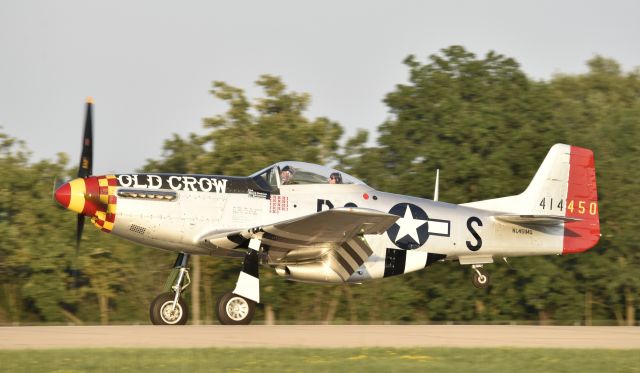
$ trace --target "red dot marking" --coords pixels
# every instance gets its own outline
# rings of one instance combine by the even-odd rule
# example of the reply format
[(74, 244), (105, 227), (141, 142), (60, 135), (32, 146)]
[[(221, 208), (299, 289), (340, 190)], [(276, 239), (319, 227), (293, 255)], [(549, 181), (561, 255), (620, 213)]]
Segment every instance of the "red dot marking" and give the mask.
[(367, 200), (369, 199), (369, 195), (366, 193), (364, 193), (363, 196), (364, 199)]

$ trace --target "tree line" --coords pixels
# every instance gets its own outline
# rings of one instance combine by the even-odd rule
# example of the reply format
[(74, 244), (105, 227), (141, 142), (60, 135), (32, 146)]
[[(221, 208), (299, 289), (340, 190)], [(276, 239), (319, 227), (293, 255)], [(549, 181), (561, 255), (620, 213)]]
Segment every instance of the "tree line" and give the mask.
[[(241, 88), (214, 81), (211, 94), (228, 105), (226, 111), (203, 120), (203, 131), (183, 137), (175, 134), (165, 141), (161, 158), (148, 160), (142, 171), (161, 172), (246, 175), (280, 160), (297, 160), (331, 165), (359, 178), (376, 189), (432, 199), (436, 168), (440, 170), (440, 201), (460, 203), (521, 193), (527, 185), (552, 144), (560, 142), (589, 148), (595, 151), (602, 238), (595, 248), (583, 254), (553, 257), (515, 258), (489, 266), (494, 283), (485, 291), (471, 287), (470, 269), (453, 262), (439, 263), (423, 271), (359, 285), (314, 285), (288, 282), (269, 270), (261, 270), (262, 303), (255, 318), (267, 322), (508, 322), (637, 325), (636, 312), (640, 306), (640, 262), (638, 214), (633, 202), (640, 191), (635, 170), (640, 161), (640, 70), (623, 71), (617, 62), (598, 55), (587, 62), (588, 70), (585, 74), (558, 74), (547, 81), (528, 78), (514, 59), (492, 52), (479, 57), (459, 46), (450, 46), (422, 61), (414, 55), (404, 59), (409, 78), (384, 97), (390, 116), (379, 126), (373, 146), (365, 130), (345, 139), (342, 125), (326, 117), (310, 118), (305, 114), (312, 97), (288, 90), (282, 78), (264, 74), (255, 82), (263, 91), (262, 97), (249, 99)], [(59, 323), (147, 323), (149, 301), (160, 291), (176, 255), (121, 240), (88, 228), (77, 256), (74, 240), (75, 219), (52, 201), (53, 179), (71, 176), (75, 165), (63, 153), (55, 160), (32, 160), (25, 144), (0, 131), (0, 324)], [(194, 322), (212, 322), (215, 297), (234, 287), (240, 265), (238, 261), (204, 257), (192, 260), (192, 286), (187, 293)]]

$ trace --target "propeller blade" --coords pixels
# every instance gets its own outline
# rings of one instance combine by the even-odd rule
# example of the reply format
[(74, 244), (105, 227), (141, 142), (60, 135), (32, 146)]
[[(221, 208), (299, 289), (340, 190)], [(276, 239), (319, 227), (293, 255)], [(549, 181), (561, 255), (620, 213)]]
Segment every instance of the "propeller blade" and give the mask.
[[(86, 178), (92, 175), (93, 171), (93, 114), (92, 116), (93, 99), (88, 96), (86, 104), (86, 112), (81, 156), (77, 176), (79, 178)], [(85, 216), (81, 214), (77, 214), (76, 237), (76, 246), (74, 262), (72, 272), (74, 279), (74, 286), (77, 290), (79, 281), (79, 272), (78, 265), (80, 244), (84, 227), (85, 220)]]
[(85, 178), (92, 175), (93, 165), (93, 119), (92, 112), (93, 100), (90, 96), (87, 100), (87, 105), (83, 140), (81, 157), (77, 176), (80, 178)]
[(78, 255), (78, 251), (80, 244), (80, 243), (82, 236), (85, 220), (85, 219), (84, 215), (78, 213), (77, 217), (76, 238), (76, 258)]
[(81, 214), (77, 215), (76, 239), (75, 256), (72, 271), (72, 275), (74, 279), (74, 287), (76, 290), (79, 286), (79, 262), (78, 264), (79, 258), (79, 253), (80, 243), (83, 231), (85, 221), (85, 217)]

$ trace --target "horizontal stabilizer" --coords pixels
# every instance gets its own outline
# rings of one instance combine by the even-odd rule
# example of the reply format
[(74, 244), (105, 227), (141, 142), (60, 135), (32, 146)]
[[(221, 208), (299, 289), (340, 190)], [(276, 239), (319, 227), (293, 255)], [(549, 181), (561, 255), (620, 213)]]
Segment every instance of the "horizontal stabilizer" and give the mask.
[(509, 214), (507, 215), (495, 215), (494, 217), (498, 220), (505, 222), (517, 224), (530, 225), (554, 225), (571, 222), (577, 222), (583, 220), (579, 218), (574, 218), (556, 215), (521, 215)]

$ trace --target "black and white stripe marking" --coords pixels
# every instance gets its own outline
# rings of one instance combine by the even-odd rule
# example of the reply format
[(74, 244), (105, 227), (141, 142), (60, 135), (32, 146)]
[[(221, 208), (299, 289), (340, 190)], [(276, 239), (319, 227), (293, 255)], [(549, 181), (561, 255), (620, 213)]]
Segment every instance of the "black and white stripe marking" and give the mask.
[(385, 256), (385, 266), (384, 277), (400, 275), (420, 269), (428, 267), (435, 262), (446, 258), (445, 254), (421, 252), (402, 250), (401, 249), (387, 248)]
[(369, 256), (373, 253), (371, 249), (362, 237), (358, 236), (343, 243), (339, 246), (329, 252), (326, 259), (329, 265), (340, 277), (344, 282), (360, 267)]

